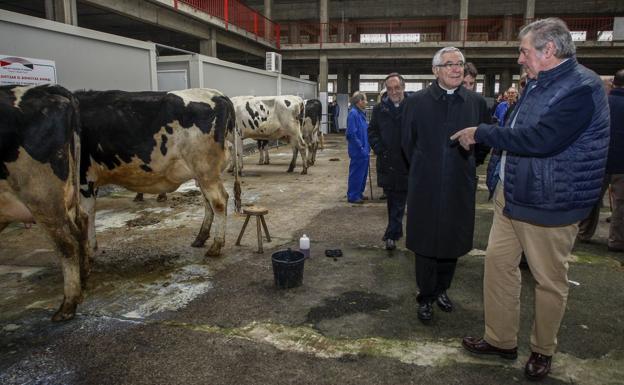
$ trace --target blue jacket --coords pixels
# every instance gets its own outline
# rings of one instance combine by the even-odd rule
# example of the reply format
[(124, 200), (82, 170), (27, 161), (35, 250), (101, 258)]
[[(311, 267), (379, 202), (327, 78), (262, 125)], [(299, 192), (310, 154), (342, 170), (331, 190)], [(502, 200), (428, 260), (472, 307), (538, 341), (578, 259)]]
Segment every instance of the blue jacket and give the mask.
[[(529, 81), (509, 121), (515, 123), (513, 128), (482, 124), (478, 126), (475, 136), (476, 142), (484, 142), (492, 147), (508, 151), (505, 166), (504, 187), (505, 201), (504, 214), (514, 219), (547, 226), (560, 226), (574, 223), (586, 218), (599, 197), (605, 169), (609, 139), (609, 110), (605, 93), (600, 79), (596, 74), (582, 66), (573, 57), (554, 68), (539, 73), (537, 78)], [(499, 180), (498, 173), (500, 156), (492, 156), (493, 166), (489, 168), (487, 183), (491, 193)]]
[(354, 106), (350, 110), (347, 119), (347, 123), (346, 138), (348, 142), (348, 153), (350, 158), (364, 158), (369, 156), (370, 149), (368, 139), (368, 124), (367, 124), (365, 112)]
[(607, 165), (607, 174), (624, 174), (624, 88), (613, 88), (608, 98), (609, 102), (610, 112), (611, 134)]

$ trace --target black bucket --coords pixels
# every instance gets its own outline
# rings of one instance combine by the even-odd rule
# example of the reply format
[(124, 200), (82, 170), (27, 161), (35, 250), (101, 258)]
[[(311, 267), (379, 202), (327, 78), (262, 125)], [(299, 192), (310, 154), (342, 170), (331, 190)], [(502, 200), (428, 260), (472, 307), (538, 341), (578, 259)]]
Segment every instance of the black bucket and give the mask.
[(302, 285), (305, 258), (302, 252), (290, 250), (276, 252), (272, 254), (272, 262), (275, 284), (279, 288), (293, 288)]

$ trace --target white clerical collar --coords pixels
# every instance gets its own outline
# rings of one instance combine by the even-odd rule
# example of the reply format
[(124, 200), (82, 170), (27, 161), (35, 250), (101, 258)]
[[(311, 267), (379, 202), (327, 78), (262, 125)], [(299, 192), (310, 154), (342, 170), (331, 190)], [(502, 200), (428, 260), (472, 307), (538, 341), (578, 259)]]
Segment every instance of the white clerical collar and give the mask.
[(442, 86), (438, 83), (439, 87), (446, 91), (447, 94), (454, 94), (454, 92), (459, 88), (457, 87), (449, 90)]

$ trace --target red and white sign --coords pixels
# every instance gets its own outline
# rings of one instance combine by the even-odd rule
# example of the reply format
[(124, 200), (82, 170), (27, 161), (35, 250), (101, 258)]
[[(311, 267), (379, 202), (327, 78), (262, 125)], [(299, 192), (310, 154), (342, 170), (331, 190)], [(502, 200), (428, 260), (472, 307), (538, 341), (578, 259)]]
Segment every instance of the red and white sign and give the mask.
[(3, 55), (0, 54), (0, 85), (28, 85), (53, 84), (57, 83), (55, 62), (50, 60), (37, 59)]

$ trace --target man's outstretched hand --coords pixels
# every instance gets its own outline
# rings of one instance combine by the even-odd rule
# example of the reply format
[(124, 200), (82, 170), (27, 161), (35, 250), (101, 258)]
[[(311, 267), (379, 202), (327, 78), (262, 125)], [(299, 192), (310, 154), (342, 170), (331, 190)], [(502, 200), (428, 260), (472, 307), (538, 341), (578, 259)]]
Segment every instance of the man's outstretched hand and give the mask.
[(477, 127), (468, 127), (457, 132), (450, 137), (451, 140), (458, 140), (460, 144), (464, 149), (469, 150), (471, 145), (476, 143), (474, 138)]

